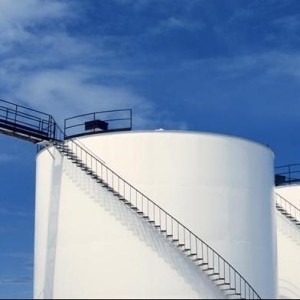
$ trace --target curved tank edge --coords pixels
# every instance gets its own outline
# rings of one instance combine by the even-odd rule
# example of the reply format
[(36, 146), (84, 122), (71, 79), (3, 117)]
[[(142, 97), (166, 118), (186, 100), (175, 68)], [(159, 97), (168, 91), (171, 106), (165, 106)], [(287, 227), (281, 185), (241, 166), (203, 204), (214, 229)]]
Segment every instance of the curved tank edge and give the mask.
[(111, 132), (95, 134), (87, 134), (77, 138), (82, 139), (93, 136), (112, 135), (116, 135), (123, 134), (121, 135), (130, 134), (151, 133), (163, 134), (166, 133), (182, 134), (195, 135), (205, 135), (210, 136), (208, 135), (219, 137), (224, 137), (229, 139), (238, 140), (244, 141), (244, 142), (256, 145), (261, 147), (268, 151), (270, 151), (274, 159), (275, 157), (274, 151), (271, 148), (266, 145), (251, 139), (246, 138), (227, 134), (202, 131), (198, 131), (178, 130), (169, 130), (159, 129), (156, 129), (152, 130), (137, 130), (122, 132)]
[[(159, 134), (172, 133), (176, 134), (199, 135), (203, 135), (210, 136), (223, 137), (234, 140), (238, 140), (251, 144), (261, 147), (266, 150), (270, 152), (273, 158), (274, 159), (275, 159), (275, 155), (273, 150), (269, 147), (268, 146), (256, 141), (242, 137), (230, 135), (229, 134), (217, 133), (201, 131), (197, 131), (177, 130), (172, 130), (157, 129), (153, 130), (141, 130), (127, 131), (100, 133), (96, 134), (94, 133), (90, 134), (88, 133), (79, 137), (74, 137), (83, 140), (88, 137), (97, 137), (105, 135), (105, 136), (110, 135), (124, 135), (131, 134), (152, 133)], [(45, 148), (36, 153), (36, 157), (37, 157), (47, 149)], [(51, 145), (48, 149), (53, 147)], [(68, 139), (72, 139), (72, 136), (71, 138)]]

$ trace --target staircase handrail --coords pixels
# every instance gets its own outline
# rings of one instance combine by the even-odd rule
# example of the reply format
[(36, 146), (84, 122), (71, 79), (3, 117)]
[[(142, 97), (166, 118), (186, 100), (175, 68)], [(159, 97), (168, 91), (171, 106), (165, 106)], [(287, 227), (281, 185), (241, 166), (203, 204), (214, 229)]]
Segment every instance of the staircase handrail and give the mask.
[[(299, 222), (300, 222), (300, 209), (291, 203), (285, 198), (279, 194), (277, 193), (275, 193), (276, 197), (276, 204), (283, 208), (283, 209)], [(286, 208), (286, 204), (289, 208), (289, 209)], [(279, 203), (278, 199), (279, 197), (280, 201)], [(283, 207), (282, 203), (283, 201), (284, 205)], [(293, 212), (294, 209), (294, 214)], [(298, 217), (299, 215), (299, 219)]]

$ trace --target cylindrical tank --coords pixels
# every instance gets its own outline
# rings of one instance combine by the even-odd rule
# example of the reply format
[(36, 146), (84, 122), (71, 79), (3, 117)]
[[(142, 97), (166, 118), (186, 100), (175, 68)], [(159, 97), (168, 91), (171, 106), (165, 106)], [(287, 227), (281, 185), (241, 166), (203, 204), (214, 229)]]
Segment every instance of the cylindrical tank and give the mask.
[[(300, 249), (300, 231), (298, 226), (279, 211), (277, 213), (277, 238), (278, 260), (278, 273), (279, 297), (282, 299), (300, 299), (300, 255), (299, 257)], [(276, 189), (276, 196), (279, 204), (296, 218), (299, 220), (300, 214), (296, 212), (295, 206), (300, 211), (300, 184), (293, 184), (291, 185), (278, 186)], [(293, 207), (285, 202), (286, 200), (295, 207)]]
[[(112, 169), (210, 245), (230, 263), (253, 287), (262, 298), (275, 298), (277, 294), (277, 277), (273, 171), (273, 154), (269, 148), (254, 142), (234, 137), (216, 134), (170, 131), (142, 131), (132, 132), (105, 133), (81, 137), (80, 142), (98, 156)], [(153, 298), (159, 297), (218, 298), (217, 292), (206, 283), (207, 278), (198, 279), (196, 286), (192, 281), (200, 272), (184, 262), (178, 264), (182, 258), (180, 254), (174, 253), (157, 237), (153, 237), (151, 231), (137, 220), (135, 215), (124, 212), (112, 195), (98, 185), (67, 159), (59, 159), (60, 154), (51, 148), (52, 157), (45, 149), (37, 156), (37, 197), (36, 226), (44, 229), (36, 231), (35, 296), (48, 297), (76, 297), (99, 298), (134, 297)], [(44, 274), (44, 280), (38, 280), (38, 274)]]

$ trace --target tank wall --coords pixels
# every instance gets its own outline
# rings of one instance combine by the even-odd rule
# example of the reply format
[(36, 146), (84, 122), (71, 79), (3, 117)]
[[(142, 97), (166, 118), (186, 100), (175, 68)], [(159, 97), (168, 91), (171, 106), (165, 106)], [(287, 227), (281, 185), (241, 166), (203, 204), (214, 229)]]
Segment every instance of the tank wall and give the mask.
[(300, 299), (300, 234), (300, 230), (284, 216), (278, 212), (277, 215), (277, 237), (278, 259), (278, 280), (279, 298), (284, 299)]
[[(279, 297), (282, 299), (300, 299), (300, 255), (299, 257), (300, 249), (300, 231), (298, 227), (279, 212), (277, 212), (277, 235), (278, 259)], [(292, 204), (300, 209), (300, 185), (289, 185), (289, 186), (276, 187), (276, 192)]]
[[(44, 234), (47, 230), (46, 242), (37, 238), (37, 248), (42, 250), (44, 258), (35, 262), (35, 268), (47, 274), (44, 284), (36, 278), (36, 291), (45, 290), (45, 298), (78, 298), (82, 299), (103, 298), (222, 298), (219, 291), (205, 275), (201, 273), (197, 267), (175, 247), (167, 241), (142, 218), (138, 218), (134, 212), (93, 180), (67, 159), (63, 159), (61, 166), (60, 186), (55, 185), (52, 191), (56, 195), (51, 200), (51, 205), (40, 207), (50, 221), (46, 230), (37, 230), (36, 235)], [(45, 151), (38, 155), (37, 164), (37, 174), (40, 184), (46, 184), (50, 182), (48, 177), (42, 174), (53, 172), (50, 155)], [(48, 202), (49, 194), (37, 193), (37, 202)], [(47, 251), (43, 250), (47, 244)]]
[(268, 149), (258, 144), (241, 139), (219, 135), (157, 131), (155, 132), (136, 132), (98, 135), (81, 138), (80, 141), (100, 157), (114, 170), (156, 203), (162, 207), (210, 245), (233, 265), (246, 279), (262, 297), (275, 298), (277, 277), (276, 238), (274, 201), (273, 170), (273, 153)]
[(56, 213), (55, 205), (58, 201), (59, 197), (59, 185), (62, 163), (61, 156), (57, 151), (52, 148), (43, 155), (48, 158), (41, 160), (38, 156), (36, 166), (36, 192), (35, 215), (35, 234), (34, 257), (34, 299), (43, 299), (52, 298), (52, 293), (53, 283), (51, 279), (53, 276), (53, 270), (54, 264), (51, 262), (56, 245), (51, 240), (53, 237), (53, 229), (57, 220), (58, 216)]

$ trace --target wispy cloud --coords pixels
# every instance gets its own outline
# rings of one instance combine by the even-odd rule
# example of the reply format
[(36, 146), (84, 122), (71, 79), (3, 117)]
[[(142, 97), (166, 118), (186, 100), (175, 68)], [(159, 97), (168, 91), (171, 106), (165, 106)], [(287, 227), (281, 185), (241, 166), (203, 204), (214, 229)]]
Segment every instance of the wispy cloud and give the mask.
[(0, 207), (0, 215), (4, 215), (13, 216), (24, 218), (28, 218), (33, 216), (32, 213), (29, 212), (25, 210), (19, 208), (13, 207)]
[(222, 72), (226, 73), (230, 76), (238, 77), (253, 71), (260, 71), (260, 75), (270, 79), (278, 78), (282, 76), (288, 76), (297, 80), (300, 80), (300, 73), (299, 68), (300, 64), (300, 60), (299, 56), (300, 52), (287, 53), (272, 51), (267, 51), (267, 52), (249, 55), (246, 55), (233, 58), (219, 60), (217, 66)]
[(3, 253), (1, 254), (7, 257), (18, 258), (25, 259), (29, 259), (27, 258), (32, 257), (32, 253), (24, 252), (10, 252), (6, 253)]
[(36, 25), (43, 20), (49, 20), (60, 19), (68, 14), (68, 16), (70, 15), (65, 4), (58, 1), (46, 1), (42, 3), (37, 0), (30, 0), (14, 2), (7, 0), (2, 0), (0, 3), (0, 29), (1, 51), (12, 49), (12, 47), (31, 40), (33, 36), (32, 32)]
[(225, 77), (238, 78), (246, 75), (252, 74), (253, 71), (260, 73), (260, 76), (264, 76), (270, 78), (279, 77), (283, 75), (292, 77), (297, 80), (300, 79), (300, 73), (299, 68), (300, 64), (300, 60), (299, 56), (300, 52), (296, 51), (290, 53), (286, 52), (287, 53), (276, 51), (266, 51), (264, 52), (251, 54), (239, 55), (232, 57), (227, 57), (191, 60), (183, 62), (178, 70), (184, 71), (207, 68), (215, 70), (216, 76)]
[[(80, 10), (73, 7), (71, 2), (29, 0), (17, 2), (1, 0), (1, 13), (3, 18), (0, 24), (0, 42), (3, 46), (0, 55), (2, 62), (0, 69), (0, 94), (7, 100), (19, 102), (50, 113), (60, 120), (73, 115), (88, 112), (110, 109), (134, 108), (135, 128), (149, 128), (156, 126), (152, 116), (156, 111), (158, 123), (163, 119), (163, 112), (159, 112), (154, 104), (136, 91), (128, 81), (139, 76), (144, 71), (132, 72), (131, 68), (122, 63), (115, 54), (115, 50), (106, 44), (107, 36), (86, 40), (71, 34), (67, 29), (68, 22), (80, 19)], [(170, 19), (168, 23), (170, 27), (187, 26), (182, 22), (176, 19)]]
[(18, 157), (17, 157), (13, 155), (2, 153), (0, 153), (0, 163), (8, 163), (18, 160)]
[(171, 31), (174, 30), (193, 31), (197, 31), (201, 30), (205, 28), (205, 26), (201, 21), (197, 20), (198, 21), (193, 21), (182, 18), (172, 16), (161, 21), (155, 26), (149, 29), (148, 34), (167, 34)]
[(273, 24), (288, 32), (290, 32), (295, 33), (299, 31), (300, 27), (300, 19), (299, 21), (300, 15), (298, 14), (293, 14), (295, 15), (290, 15), (278, 18), (273, 21)]
[(32, 278), (28, 277), (23, 277), (19, 278), (0, 278), (0, 285), (7, 284), (22, 284), (32, 282)]

